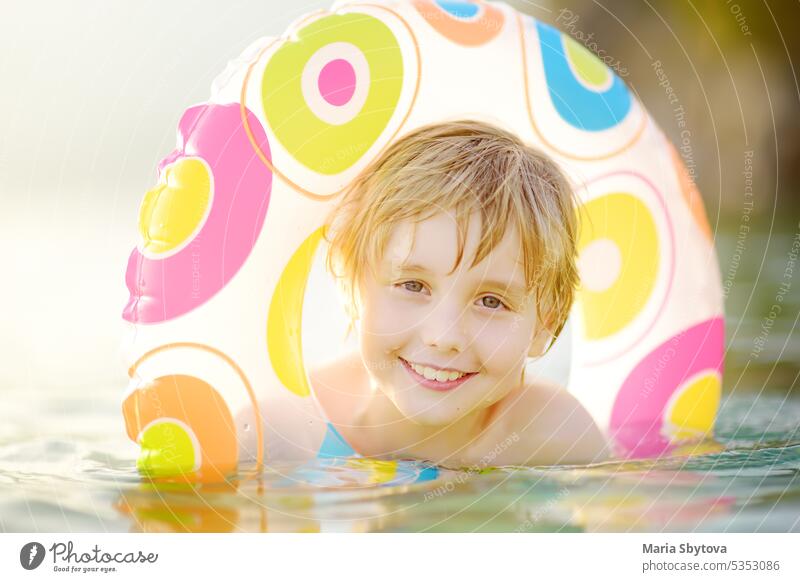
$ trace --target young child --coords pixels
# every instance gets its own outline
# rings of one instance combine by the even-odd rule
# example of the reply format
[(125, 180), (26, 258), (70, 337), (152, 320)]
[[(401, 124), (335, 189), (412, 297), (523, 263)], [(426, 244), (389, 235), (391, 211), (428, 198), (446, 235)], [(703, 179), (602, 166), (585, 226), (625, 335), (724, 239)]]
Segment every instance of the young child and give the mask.
[(563, 329), (572, 302), (578, 277), (575, 263), (577, 220), (573, 190), (554, 162), (504, 130), (476, 121), (456, 121), (422, 127), (395, 142), (352, 183), (326, 223), (326, 238), (330, 244), (327, 266), (343, 290), (352, 327), (358, 332), (360, 350), (309, 372), (314, 394), (331, 422), (354, 450), (366, 456), (425, 459), (446, 466), (534, 465), (587, 463), (606, 459), (606, 442), (590, 416), (563, 387), (525, 378), (526, 357), (540, 357)]

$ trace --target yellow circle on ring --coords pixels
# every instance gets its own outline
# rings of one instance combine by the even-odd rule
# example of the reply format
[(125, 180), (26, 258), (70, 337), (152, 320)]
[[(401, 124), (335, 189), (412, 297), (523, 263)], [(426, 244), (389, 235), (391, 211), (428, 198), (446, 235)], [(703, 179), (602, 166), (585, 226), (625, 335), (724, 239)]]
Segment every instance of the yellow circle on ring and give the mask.
[(597, 238), (609, 239), (618, 247), (622, 260), (618, 277), (609, 287), (601, 291), (592, 291), (582, 284), (579, 288), (578, 299), (582, 308), (586, 338), (593, 340), (603, 339), (621, 330), (631, 322), (645, 306), (655, 286), (661, 258), (656, 224), (647, 206), (637, 197), (627, 193), (611, 193), (589, 201), (580, 209), (581, 231), (578, 247), (579, 254)]
[(199, 228), (208, 210), (212, 193), (212, 182), (210, 173), (204, 162), (197, 158), (182, 158), (165, 167), (161, 183), (146, 193), (140, 208), (139, 219), (139, 229), (142, 239), (142, 250), (149, 254), (161, 254), (170, 252), (185, 244)]
[(695, 438), (708, 434), (712, 431), (714, 422), (721, 398), (721, 384), (719, 375), (715, 371), (703, 375), (681, 388), (671, 398), (665, 410), (665, 428), (672, 440), (683, 440)]

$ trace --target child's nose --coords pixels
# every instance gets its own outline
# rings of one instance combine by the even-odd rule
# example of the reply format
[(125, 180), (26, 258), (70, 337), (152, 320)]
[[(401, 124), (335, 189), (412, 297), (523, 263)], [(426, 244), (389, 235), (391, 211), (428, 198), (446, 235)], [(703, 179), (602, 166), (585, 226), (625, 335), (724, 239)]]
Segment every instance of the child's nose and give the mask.
[(462, 352), (467, 347), (468, 339), (464, 329), (464, 319), (465, 311), (463, 307), (454, 302), (440, 301), (428, 315), (422, 323), (422, 339), (426, 345), (434, 347), (443, 352)]

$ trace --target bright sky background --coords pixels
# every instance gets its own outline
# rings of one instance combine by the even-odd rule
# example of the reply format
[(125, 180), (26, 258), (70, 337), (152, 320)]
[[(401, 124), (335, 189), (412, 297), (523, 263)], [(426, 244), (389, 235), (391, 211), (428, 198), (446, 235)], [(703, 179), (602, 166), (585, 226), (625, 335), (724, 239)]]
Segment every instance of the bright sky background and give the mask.
[[(137, 240), (136, 221), (140, 199), (155, 183), (157, 162), (174, 148), (177, 123), (185, 108), (208, 99), (212, 80), (257, 37), (281, 35), (291, 22), (310, 11), (328, 7), (332, 2), (280, 2), (276, 0), (240, 0), (228, 3), (185, 0), (124, 2), (103, 0), (38, 1), (0, 0), (0, 234), (0, 386), (30, 387), (33, 391), (68, 386), (116, 389), (127, 380), (121, 347), (125, 328), (120, 315), (127, 298), (124, 277), (128, 254)], [(515, 2), (533, 9), (534, 2)]]
[(212, 79), (255, 38), (281, 34), (296, 17), (330, 3), (251, 0), (227, 4), (184, 0), (130, 2), (99, 0), (32, 2), (1, 0), (0, 17), (0, 234), (0, 354), (0, 386), (23, 384), (37, 390), (59, 385), (119, 387), (126, 377), (119, 347), (124, 328), (120, 315), (128, 295), (123, 280), (128, 255), (135, 241), (137, 209), (143, 193), (154, 185), (156, 163), (174, 147), (177, 122), (185, 108), (208, 98)]

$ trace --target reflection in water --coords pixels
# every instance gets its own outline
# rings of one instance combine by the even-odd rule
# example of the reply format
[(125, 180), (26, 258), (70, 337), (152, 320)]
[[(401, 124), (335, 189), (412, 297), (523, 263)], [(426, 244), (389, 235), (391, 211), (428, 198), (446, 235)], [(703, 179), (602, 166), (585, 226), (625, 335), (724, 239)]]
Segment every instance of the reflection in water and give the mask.
[[(140, 484), (136, 489), (122, 493), (114, 508), (132, 521), (132, 530), (150, 532), (241, 532), (416, 531), (690, 531), (696, 524), (724, 518), (734, 510), (736, 495), (722, 493), (722, 481), (714, 475), (675, 470), (668, 465), (687, 461), (687, 457), (656, 460), (619, 462), (586, 467), (536, 469), (509, 468), (486, 471), (457, 471), (440, 469), (414, 461), (384, 461), (369, 459), (323, 459), (295, 466), (273, 467), (261, 474), (218, 485), (200, 484)], [(719, 452), (720, 446), (708, 443), (698, 450)]]
[(387, 507), (373, 499), (378, 496), (401, 494), (409, 485), (430, 483), (437, 479), (440, 470), (426, 463), (355, 458), (321, 459), (300, 465), (271, 467), (259, 475), (244, 475), (237, 479), (217, 484), (149, 482), (141, 484), (136, 490), (123, 493), (115, 503), (115, 509), (132, 519), (135, 531), (154, 532), (230, 532), (234, 531), (283, 532), (366, 531), (381, 528), (386, 522)]
[(237, 507), (220, 501), (226, 497), (225, 493), (236, 494), (236, 484), (226, 484), (216, 486), (180, 484), (170, 485), (141, 484), (137, 489), (123, 493), (115, 504), (115, 508), (133, 521), (135, 530), (145, 532), (227, 532), (236, 531), (240, 520), (241, 510)]
[[(413, 461), (380, 461), (369, 459), (321, 459), (307, 464), (274, 466), (260, 472), (240, 472), (234, 481), (218, 484), (143, 483), (135, 468), (136, 449), (119, 432), (118, 417), (86, 407), (86, 417), (53, 427), (54, 434), (0, 439), (0, 528), (6, 532), (95, 532), (100, 531), (211, 532), (446, 531), (560, 532), (564, 531), (800, 531), (800, 401), (762, 395), (728, 398), (715, 428), (715, 440), (678, 448), (665, 457), (607, 463), (586, 467), (508, 468), (478, 471), (452, 471)], [(54, 401), (40, 412), (48, 418), (63, 415), (65, 403)], [(7, 426), (18, 436), (19, 417), (11, 417)], [(92, 414), (111, 417), (107, 426), (98, 423)], [(98, 427), (96, 434), (80, 427)]]

